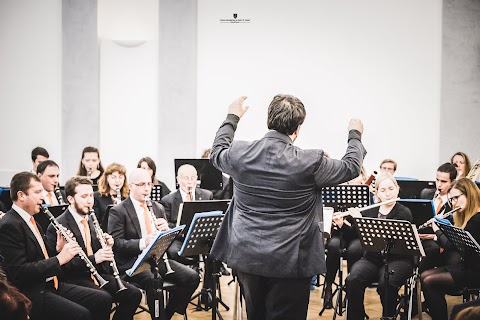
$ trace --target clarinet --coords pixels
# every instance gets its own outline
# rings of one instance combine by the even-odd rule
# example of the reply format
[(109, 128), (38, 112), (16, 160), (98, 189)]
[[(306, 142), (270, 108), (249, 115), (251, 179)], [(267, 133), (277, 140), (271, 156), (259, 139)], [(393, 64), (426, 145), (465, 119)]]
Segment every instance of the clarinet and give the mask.
[[(95, 213), (93, 209), (90, 209), (90, 216), (92, 220), (97, 238), (101, 244), (102, 248), (107, 248), (108, 246), (103, 236), (103, 232), (101, 228)], [(117, 293), (127, 289), (122, 282), (120, 278), (119, 271), (116, 264), (115, 259), (110, 262), (111, 269), (112, 268), (115, 279), (117, 283), (118, 288)]]
[(90, 180), (91, 179), (92, 173), (92, 169), (88, 168), (87, 171), (87, 176)]
[[(61, 225), (48, 209), (47, 207), (42, 207), (42, 210), (48, 217), (56, 231), (60, 233), (68, 243), (76, 242), (67, 234), (67, 229)], [(82, 249), (79, 253), (80, 258), (84, 261), (86, 265), (89, 270), (94, 276), (98, 283), (100, 288), (101, 288), (109, 282), (102, 278), (91, 261), (89, 259), (85, 252)]]
[[(158, 229), (155, 223), (156, 216), (155, 215), (153, 211), (153, 208), (151, 200), (150, 201), (149, 197), (146, 197), (146, 204), (150, 213), (151, 217), (151, 223)], [(166, 274), (170, 274), (175, 272), (174, 271), (171, 267), (168, 258), (166, 251), (163, 256), (163, 258), (166, 268)]]
[(116, 190), (116, 197), (114, 199), (115, 205), (116, 205), (120, 204), (122, 200), (121, 199), (121, 192), (120, 188), (117, 187)]
[(60, 205), (64, 205), (66, 204), (64, 200), (61, 192), (59, 188), (57, 188), (59, 187), (55, 188), (54, 193), (57, 198), (58, 201)]

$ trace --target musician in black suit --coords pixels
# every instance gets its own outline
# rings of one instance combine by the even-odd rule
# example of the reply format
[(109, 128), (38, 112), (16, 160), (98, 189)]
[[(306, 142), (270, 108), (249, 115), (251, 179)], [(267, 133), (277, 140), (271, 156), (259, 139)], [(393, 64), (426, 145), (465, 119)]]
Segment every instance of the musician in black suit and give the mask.
[[(169, 229), (163, 206), (157, 202), (153, 202), (153, 211), (157, 219), (152, 223), (151, 216), (146, 206), (145, 197), (150, 195), (152, 187), (151, 177), (145, 169), (137, 168), (130, 173), (129, 180), (130, 196), (120, 204), (113, 207), (110, 211), (108, 222), (108, 232), (113, 236), (115, 243), (113, 247), (117, 264), (122, 274), (128, 269), (132, 267), (139, 254), (146, 248), (155, 237), (156, 230), (165, 231)], [(191, 296), (198, 286), (199, 282), (199, 276), (195, 271), (171, 259), (169, 263), (175, 272), (167, 275), (164, 261), (158, 263), (159, 272), (163, 279), (175, 283), (179, 287), (171, 292), (169, 301), (166, 307), (165, 312), (168, 320), (172, 317), (174, 313), (185, 314), (187, 306)], [(154, 307), (153, 276), (152, 271), (148, 270), (128, 278), (128, 281), (136, 283), (147, 291), (147, 302), (153, 317)]]
[[(347, 295), (348, 301), (347, 320), (365, 320), (364, 296), (366, 287), (375, 281), (379, 283), (377, 290), (381, 298), (381, 302), (383, 307), (383, 317), (393, 317), (395, 313), (398, 291), (408, 277), (412, 274), (413, 268), (413, 262), (410, 256), (390, 255), (388, 262), (388, 270), (392, 272), (389, 278), (389, 285), (387, 288), (384, 278), (384, 265), (383, 258), (380, 253), (365, 252), (363, 257), (352, 266), (350, 273), (346, 279)], [(413, 218), (409, 209), (401, 204), (396, 202), (392, 202), (365, 211), (361, 214), (356, 208), (350, 210), (353, 216), (361, 216), (373, 218), (403, 220), (412, 222)], [(390, 173), (385, 172), (377, 175), (375, 188), (376, 192), (376, 196), (379, 202), (386, 201), (397, 198), (399, 191), (399, 187), (395, 179)], [(388, 289), (388, 301), (386, 300), (387, 294)]]
[[(448, 192), (452, 183), (456, 180), (457, 174), (456, 168), (451, 163), (444, 163), (437, 169), (435, 182), (436, 188), (434, 189), (423, 189), (419, 198), (433, 200), (434, 202), (435, 211), (437, 214), (451, 211), (452, 207), (448, 200)], [(449, 250), (444, 251), (437, 242), (437, 238), (434, 233), (428, 234), (422, 233), (424, 234), (419, 234), (426, 256), (422, 260), (419, 267), (419, 271), (422, 272), (437, 266), (448, 264), (454, 264), (459, 262), (460, 257), (457, 252)], [(453, 223), (453, 218), (451, 217), (448, 219)]]
[[(90, 218), (89, 214), (94, 201), (92, 181), (86, 177), (73, 177), (66, 182), (65, 189), (67, 197), (70, 204), (69, 208), (57, 218), (58, 222), (67, 229), (71, 231), (79, 244), (99, 273), (108, 282), (100, 289), (98, 283), (92, 276), (84, 261), (77, 257), (71, 260), (64, 268), (63, 277), (66, 282), (95, 289), (110, 295), (113, 301), (118, 303), (113, 319), (117, 320), (124, 319), (124, 320), (133, 319), (136, 310), (141, 300), (142, 295), (139, 289), (123, 281), (122, 284), (126, 289), (118, 293), (119, 285), (114, 276), (109, 264), (114, 258), (112, 249), (113, 243), (113, 238), (109, 235), (102, 232), (107, 247), (103, 248), (98, 239), (94, 224)], [(47, 230), (47, 247), (51, 250), (55, 250), (56, 230), (51, 223)]]
[(248, 319), (306, 319), (312, 276), (326, 272), (322, 232), (319, 227), (322, 214), (321, 187), (346, 182), (358, 176), (366, 152), (361, 142), (363, 126), (359, 120), (352, 119), (349, 125), (348, 146), (345, 156), (341, 160), (327, 159), (322, 150), (304, 150), (293, 146), (305, 117), (305, 108), (298, 98), (288, 95), (276, 95), (268, 108), (268, 127), (270, 131), (261, 139), (253, 142), (233, 141), (238, 122), (248, 108), (242, 105), (246, 97), (240, 97), (230, 105), (227, 117), (218, 130), (213, 145), (210, 159), (214, 167), (232, 177), (234, 186), (233, 197), (211, 251), (211, 255), (218, 260), (223, 261), (238, 272), (238, 277), (244, 288)]
[[(94, 194), (94, 210), (99, 221), (103, 226), (105, 216), (108, 206), (119, 204), (123, 200), (128, 197), (129, 190), (126, 175), (126, 168), (122, 165), (118, 163), (113, 163), (106, 167), (104, 174), (100, 178), (98, 182), (98, 190)], [(120, 194), (117, 194), (117, 189), (120, 190)]]
[(0, 201), (0, 219), (3, 218), (3, 217), (5, 214), (7, 210), (6, 211), (6, 207), (3, 202)]
[(55, 192), (59, 185), (59, 165), (52, 160), (47, 160), (40, 163), (37, 168), (37, 173), (44, 189), (43, 194), (45, 203), (49, 205), (54, 206), (61, 204), (62, 201), (65, 202), (65, 193), (60, 190), (60, 193), (62, 198), (61, 200)]
[(1, 254), (4, 258), (4, 265), (8, 280), (32, 301), (31, 319), (86, 319), (107, 319), (111, 306), (111, 297), (96, 293), (98, 290), (77, 286), (60, 281), (57, 277), (61, 275), (61, 267), (69, 262), (81, 249), (77, 242), (68, 243), (59, 235), (57, 236), (55, 252), (60, 252), (55, 256), (53, 252), (47, 252), (41, 228), (34, 222), (34, 217), (40, 210), (43, 199), (43, 188), (38, 176), (28, 172), (23, 172), (15, 175), (11, 182), (11, 196), (14, 203), (12, 208), (0, 222), (0, 248)]

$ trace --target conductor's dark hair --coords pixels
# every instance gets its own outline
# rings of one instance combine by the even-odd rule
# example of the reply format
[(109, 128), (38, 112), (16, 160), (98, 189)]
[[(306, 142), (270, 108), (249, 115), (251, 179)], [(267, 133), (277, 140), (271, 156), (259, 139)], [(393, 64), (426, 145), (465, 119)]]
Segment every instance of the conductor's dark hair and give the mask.
[(275, 130), (286, 135), (290, 135), (294, 133), (297, 128), (303, 123), (306, 115), (305, 109), (303, 103), (295, 96), (279, 94), (274, 97), (269, 106), (268, 111), (268, 119), (267, 121), (268, 129)]
[(33, 149), (31, 153), (31, 157), (32, 161), (35, 161), (37, 157), (38, 156), (40, 155), (45, 157), (48, 158), (49, 158), (49, 154), (46, 149), (45, 149), (41, 147), (37, 147)]
[(75, 190), (77, 186), (82, 184), (84, 185), (88, 185), (92, 186), (93, 184), (92, 179), (91, 181), (88, 177), (82, 176), (71, 177), (66, 183), (65, 186), (65, 193), (67, 197), (70, 196), (74, 197), (76, 193)]
[(0, 313), (4, 319), (19, 320), (24, 320), (29, 319), (28, 315), (30, 311), (31, 307), (31, 301), (23, 294), (16, 288), (12, 286), (5, 281), (0, 281)]
[(12, 179), (10, 185), (10, 194), (12, 201), (17, 201), (18, 199), (18, 192), (21, 191), (28, 195), (28, 190), (30, 187), (32, 179), (33, 180), (39, 182), (40, 182), (40, 180), (38, 176), (30, 172), (22, 172), (15, 174)]
[(37, 174), (43, 174), (47, 167), (51, 166), (58, 167), (59, 167), (57, 163), (52, 160), (47, 160), (40, 163), (37, 168)]
[(455, 166), (450, 163), (445, 163), (438, 167), (437, 172), (448, 173), (450, 177), (450, 182), (454, 181), (456, 179), (457, 175), (457, 171), (455, 167)]

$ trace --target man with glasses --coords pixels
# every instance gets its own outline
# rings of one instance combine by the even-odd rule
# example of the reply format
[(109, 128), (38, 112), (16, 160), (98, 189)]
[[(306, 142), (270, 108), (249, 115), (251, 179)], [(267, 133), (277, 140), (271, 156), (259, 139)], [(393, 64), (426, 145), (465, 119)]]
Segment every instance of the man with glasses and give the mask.
[[(152, 203), (152, 209), (157, 218), (153, 223), (147, 207), (145, 198), (150, 195), (152, 187), (151, 177), (146, 169), (136, 168), (130, 173), (129, 180), (130, 193), (129, 197), (111, 209), (108, 222), (108, 232), (115, 239), (113, 248), (120, 273), (125, 278), (125, 271), (132, 267), (139, 254), (148, 246), (155, 237), (158, 231), (167, 231), (169, 228), (164, 209), (162, 205), (156, 202)], [(179, 286), (171, 292), (169, 301), (165, 310), (166, 318), (170, 319), (174, 313), (185, 314), (187, 306), (191, 296), (198, 286), (200, 280), (198, 274), (193, 270), (175, 261), (170, 261), (170, 266), (175, 272), (167, 275), (165, 263), (161, 261), (158, 265), (159, 273), (163, 279)], [(154, 303), (153, 274), (149, 269), (127, 279), (127, 281), (136, 283), (147, 291), (147, 302), (153, 319), (155, 308)]]

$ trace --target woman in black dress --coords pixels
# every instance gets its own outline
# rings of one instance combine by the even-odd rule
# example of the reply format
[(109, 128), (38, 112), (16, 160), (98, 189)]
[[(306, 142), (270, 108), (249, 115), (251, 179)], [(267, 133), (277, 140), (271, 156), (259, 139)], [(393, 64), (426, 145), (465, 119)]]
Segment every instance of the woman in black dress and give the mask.
[[(448, 319), (447, 304), (445, 298), (445, 293), (458, 291), (465, 287), (480, 286), (480, 256), (468, 254), (462, 258), (464, 258), (462, 262), (425, 271), (421, 274), (422, 288), (429, 313), (433, 320), (444, 320)], [(454, 208), (460, 207), (461, 209), (454, 214), (454, 225), (467, 231), (474, 237), (477, 242), (480, 242), (480, 192), (475, 183), (465, 177), (453, 182), (449, 194), (449, 198)], [(439, 243), (443, 248), (454, 248), (435, 223), (432, 226)]]
[(99, 151), (96, 147), (87, 146), (83, 149), (78, 171), (77, 172), (77, 176), (86, 176), (91, 179), (94, 185), (98, 185), (98, 181), (103, 173), (104, 169), (101, 163)]

